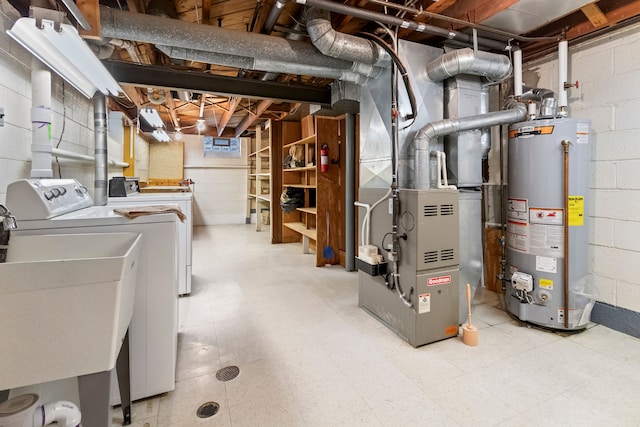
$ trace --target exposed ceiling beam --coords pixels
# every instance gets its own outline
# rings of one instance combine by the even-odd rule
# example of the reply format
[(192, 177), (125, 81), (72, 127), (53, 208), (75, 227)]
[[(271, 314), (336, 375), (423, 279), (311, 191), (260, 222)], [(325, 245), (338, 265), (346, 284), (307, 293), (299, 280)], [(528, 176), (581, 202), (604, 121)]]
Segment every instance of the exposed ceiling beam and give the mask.
[(225, 129), (230, 119), (233, 115), (242, 99), (241, 97), (235, 96), (229, 98), (228, 103), (228, 108), (223, 114), (218, 125), (218, 136), (221, 136)]
[(211, 0), (203, 0), (202, 9), (202, 20), (201, 22), (205, 24), (209, 23), (210, 18), (211, 14), (210, 15), (211, 9)]
[(601, 10), (596, 3), (591, 3), (581, 8), (581, 9), (584, 14), (595, 28), (599, 28), (608, 24), (608, 19)]
[(144, 13), (144, 8), (141, 3), (140, 0), (126, 0), (126, 3), (129, 11), (135, 13)]
[(260, 117), (268, 108), (272, 104), (273, 100), (262, 100), (256, 105), (256, 109), (255, 113), (249, 113), (238, 125), (235, 129), (235, 136), (238, 137), (246, 130), (253, 125), (256, 120), (260, 118)]
[(456, 2), (447, 14), (453, 17), (475, 23), (479, 23), (491, 17), (517, 3), (520, 0), (461, 0)]
[[(566, 30), (565, 35), (566, 39), (570, 41), (582, 38), (592, 34), (600, 34), (610, 28), (624, 21), (639, 17), (640, 15), (640, 2), (636, 0), (601, 0), (598, 4), (599, 9), (603, 12), (608, 23), (606, 27), (596, 27), (588, 20), (584, 20), (584, 12), (580, 10), (548, 25), (529, 34), (533, 36), (556, 34)], [(551, 44), (547, 42), (538, 42), (524, 46), (524, 52), (523, 59), (530, 60), (551, 52), (557, 50), (556, 43)]]
[(77, 0), (76, 5), (91, 26), (91, 30), (85, 30), (80, 27), (78, 31), (81, 37), (86, 39), (99, 40), (101, 39), (100, 32), (100, 23), (99, 0)]
[(244, 96), (254, 98), (283, 100), (281, 101), (323, 104), (330, 104), (330, 89), (306, 86), (298, 84), (235, 78), (233, 77), (215, 75), (199, 72), (182, 71), (159, 67), (112, 61), (103, 61), (104, 65), (118, 82), (142, 86), (150, 86), (178, 90), (187, 90), (232, 96)]

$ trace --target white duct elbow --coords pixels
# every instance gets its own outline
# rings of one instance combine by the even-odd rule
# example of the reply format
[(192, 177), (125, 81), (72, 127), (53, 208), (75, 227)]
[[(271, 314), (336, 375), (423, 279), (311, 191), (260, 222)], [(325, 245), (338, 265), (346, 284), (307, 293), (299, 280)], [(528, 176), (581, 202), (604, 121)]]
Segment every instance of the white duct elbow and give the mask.
[(512, 68), (509, 58), (503, 55), (480, 51), (475, 51), (470, 48), (464, 48), (447, 53), (427, 64), (427, 71), (429, 78), (435, 82), (442, 81), (454, 76), (465, 74), (480, 76), (484, 77), (489, 82), (499, 82), (505, 79), (511, 75)]

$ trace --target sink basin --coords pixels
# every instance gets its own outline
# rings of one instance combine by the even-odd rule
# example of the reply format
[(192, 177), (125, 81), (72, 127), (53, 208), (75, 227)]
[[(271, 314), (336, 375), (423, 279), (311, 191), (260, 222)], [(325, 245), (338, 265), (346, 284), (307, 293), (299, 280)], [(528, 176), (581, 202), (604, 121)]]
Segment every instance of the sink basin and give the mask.
[(114, 367), (125, 334), (132, 317), (139, 256), (142, 236), (137, 233), (96, 233), (92, 234), (24, 235), (11, 235), (6, 263), (0, 263), (0, 390), (110, 370)]

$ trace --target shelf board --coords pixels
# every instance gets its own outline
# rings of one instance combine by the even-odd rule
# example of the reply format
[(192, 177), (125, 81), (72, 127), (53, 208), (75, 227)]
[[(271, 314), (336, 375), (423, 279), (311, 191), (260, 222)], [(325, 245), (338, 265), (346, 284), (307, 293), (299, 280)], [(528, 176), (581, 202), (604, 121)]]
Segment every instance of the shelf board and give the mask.
[(316, 187), (316, 185), (298, 184), (285, 184), (287, 183), (283, 184), (283, 187), (304, 188), (302, 189), (315, 189)]
[(285, 172), (296, 172), (307, 171), (311, 171), (316, 169), (316, 168), (315, 164), (314, 166), (310, 166), (293, 168), (288, 168), (282, 169), (284, 173)]
[(293, 222), (289, 223), (283, 223), (284, 226), (302, 235), (306, 236), (315, 241), (317, 240), (317, 233), (315, 228), (307, 228), (305, 224), (301, 222)]
[(269, 155), (270, 146), (267, 146), (260, 149), (255, 152), (249, 154), (250, 157), (254, 157), (258, 155), (263, 156)]
[(248, 198), (257, 199), (270, 202), (271, 200), (271, 195), (267, 193), (268, 194), (248, 194), (247, 196)]
[(283, 146), (283, 148), (288, 148), (295, 145), (299, 145), (306, 144), (315, 143), (316, 135), (314, 134), (307, 137)]
[(259, 177), (270, 177), (271, 174), (269, 173), (258, 173), (256, 174), (251, 174)]
[(317, 213), (317, 208), (315, 207), (307, 207), (303, 208), (297, 208), (298, 211), (310, 214), (316, 215)]

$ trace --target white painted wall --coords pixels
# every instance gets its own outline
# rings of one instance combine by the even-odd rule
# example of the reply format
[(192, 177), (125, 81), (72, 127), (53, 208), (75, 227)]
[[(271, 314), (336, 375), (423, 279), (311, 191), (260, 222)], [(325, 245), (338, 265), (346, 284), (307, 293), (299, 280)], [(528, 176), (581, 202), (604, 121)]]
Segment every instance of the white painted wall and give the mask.
[(193, 179), (194, 202), (193, 206), (194, 216), (194, 225), (231, 224), (244, 224), (246, 216), (247, 190), (247, 177), (248, 171), (246, 158), (247, 138), (242, 138), (242, 157), (235, 159), (224, 159), (204, 157), (203, 144), (203, 136), (185, 135), (184, 140), (185, 145), (184, 162), (184, 179)]
[[(640, 25), (635, 25), (611, 35), (577, 45), (569, 48), (569, 81), (579, 81), (579, 89), (572, 88), (569, 92), (570, 116), (589, 118), (592, 122), (592, 163), (591, 190), (589, 199), (590, 225), (590, 271), (598, 300), (607, 303), (640, 312)], [(557, 55), (553, 55), (525, 65), (525, 69), (536, 70), (541, 76), (538, 86), (558, 91), (557, 72)]]
[[(5, 0), (0, 0), (0, 105), (5, 111), (5, 125), (0, 128), (0, 203), (6, 203), (6, 186), (15, 180), (29, 177), (31, 166), (31, 123), (30, 118), (31, 98), (30, 68), (33, 56), (12, 40), (5, 31), (11, 27), (19, 15)], [(68, 84), (64, 84), (61, 78), (52, 73), (52, 99), (53, 119), (51, 135), (54, 147), (87, 155), (93, 155), (94, 142), (92, 101), (87, 99)], [(54, 177), (75, 178), (92, 191), (94, 178), (94, 165), (71, 160), (59, 159), (60, 167), (53, 161)], [(109, 140), (109, 159), (122, 161), (122, 141)], [(111, 169), (109, 175), (122, 174), (122, 169)]]

